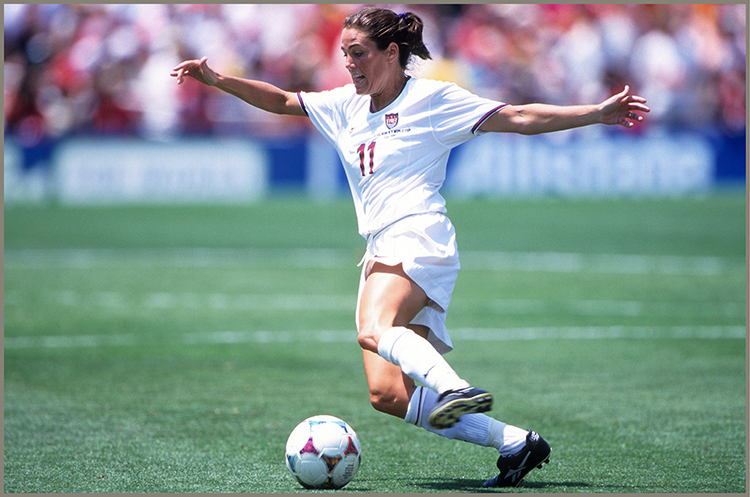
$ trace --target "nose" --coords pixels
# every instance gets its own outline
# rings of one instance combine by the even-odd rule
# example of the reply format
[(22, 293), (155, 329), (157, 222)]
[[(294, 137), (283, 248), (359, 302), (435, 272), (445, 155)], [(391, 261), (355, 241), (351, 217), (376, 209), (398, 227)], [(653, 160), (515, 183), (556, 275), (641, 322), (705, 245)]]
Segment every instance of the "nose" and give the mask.
[(349, 69), (353, 69), (355, 66), (353, 59), (350, 55), (345, 55), (345, 68)]

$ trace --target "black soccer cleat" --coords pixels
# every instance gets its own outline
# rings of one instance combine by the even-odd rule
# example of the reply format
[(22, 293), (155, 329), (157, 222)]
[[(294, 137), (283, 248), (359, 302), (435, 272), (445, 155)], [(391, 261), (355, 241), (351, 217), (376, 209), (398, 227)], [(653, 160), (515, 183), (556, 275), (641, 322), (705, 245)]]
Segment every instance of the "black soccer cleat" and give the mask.
[(472, 387), (468, 387), (458, 390), (450, 390), (442, 393), (438, 399), (438, 403), (433, 409), (428, 418), (428, 422), (433, 428), (441, 430), (450, 428), (455, 425), (464, 414), (488, 412), (492, 406), (492, 396), (486, 391)]
[(488, 480), (483, 485), (483, 487), (517, 487), (531, 470), (535, 468), (542, 468), (543, 464), (549, 462), (549, 456), (551, 452), (549, 444), (535, 432), (529, 430), (526, 439), (526, 444), (517, 455), (509, 456), (500, 456), (497, 462), (497, 466), (500, 471), (499, 475)]

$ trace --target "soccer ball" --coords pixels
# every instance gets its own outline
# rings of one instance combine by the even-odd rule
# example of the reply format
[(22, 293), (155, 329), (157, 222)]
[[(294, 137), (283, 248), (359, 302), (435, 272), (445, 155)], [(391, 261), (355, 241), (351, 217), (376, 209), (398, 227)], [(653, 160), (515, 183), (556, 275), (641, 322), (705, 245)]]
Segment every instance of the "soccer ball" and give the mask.
[(310, 489), (339, 489), (349, 483), (355, 475), (361, 462), (361, 446), (357, 435), (347, 423), (338, 418), (327, 415), (317, 415), (304, 420), (291, 432), (286, 445), (286, 465), (291, 473), (303, 487)]

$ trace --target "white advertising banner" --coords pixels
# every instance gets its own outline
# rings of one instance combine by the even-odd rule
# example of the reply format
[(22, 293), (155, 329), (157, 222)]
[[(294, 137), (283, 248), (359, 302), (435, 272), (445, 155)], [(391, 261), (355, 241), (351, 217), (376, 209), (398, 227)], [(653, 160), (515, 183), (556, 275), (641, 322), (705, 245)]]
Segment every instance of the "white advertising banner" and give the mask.
[(471, 141), (458, 150), (445, 184), (446, 191), (458, 196), (530, 196), (551, 194), (562, 196), (675, 195), (705, 191), (714, 185), (715, 151), (707, 139), (701, 136), (684, 133), (671, 135), (655, 134), (643, 136), (608, 136), (579, 134), (568, 140), (563, 134), (539, 136), (524, 136), (505, 134), (487, 134)]
[(72, 204), (103, 203), (226, 203), (252, 202), (263, 198), (268, 192), (268, 158), (263, 148), (251, 141), (206, 139), (184, 140), (163, 143), (140, 140), (100, 139), (72, 139), (61, 144), (54, 154), (54, 181), (60, 202)]
[[(157, 142), (133, 138), (69, 138), (58, 143), (49, 157), (37, 163), (24, 166), (24, 151), (15, 141), (6, 139), (4, 157), (5, 203), (36, 202), (52, 199), (66, 204), (161, 203), (245, 203), (258, 201), (273, 193), (279, 185), (271, 182), (273, 165), (266, 143), (261, 140), (205, 138)], [(487, 134), (460, 146), (452, 154), (443, 193), (455, 197), (528, 197), (549, 195), (575, 197), (620, 196), (671, 196), (704, 192), (716, 187), (717, 148), (702, 134), (649, 132), (639, 136), (564, 132), (551, 135), (525, 136), (506, 134)], [(328, 142), (314, 135), (304, 144), (306, 160), (305, 192), (311, 199), (324, 200), (350, 195), (338, 156)]]

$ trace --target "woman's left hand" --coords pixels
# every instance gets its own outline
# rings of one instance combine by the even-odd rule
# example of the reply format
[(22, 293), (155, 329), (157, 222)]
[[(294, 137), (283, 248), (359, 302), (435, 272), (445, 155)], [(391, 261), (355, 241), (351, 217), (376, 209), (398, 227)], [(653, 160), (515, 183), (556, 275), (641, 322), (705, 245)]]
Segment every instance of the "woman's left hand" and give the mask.
[(622, 92), (613, 96), (606, 100), (601, 105), (601, 123), (611, 125), (620, 125), (630, 129), (636, 122), (642, 122), (645, 118), (639, 113), (646, 113), (650, 112), (650, 108), (645, 105), (646, 99), (639, 96), (630, 94), (630, 87), (626, 85)]

